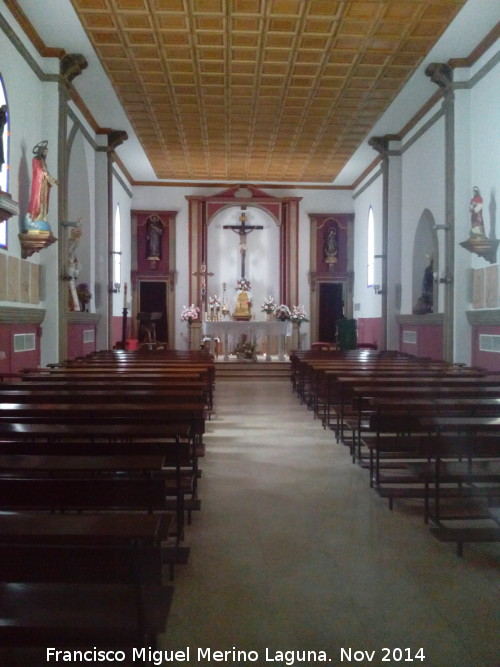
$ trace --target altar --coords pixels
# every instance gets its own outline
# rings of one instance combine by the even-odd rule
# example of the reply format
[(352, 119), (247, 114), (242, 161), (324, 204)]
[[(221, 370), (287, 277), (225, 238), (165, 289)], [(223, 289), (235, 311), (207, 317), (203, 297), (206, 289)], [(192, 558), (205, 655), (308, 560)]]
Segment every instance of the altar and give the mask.
[(224, 346), (224, 360), (229, 361), (229, 350), (234, 348), (242, 335), (246, 335), (248, 339), (257, 341), (266, 338), (266, 361), (271, 362), (271, 357), (270, 353), (271, 345), (271, 339), (278, 336), (278, 361), (285, 361), (284, 346), (284, 338), (292, 336), (292, 324), (288, 321), (207, 321), (202, 323), (202, 331), (203, 335), (211, 339), (211, 351), (213, 354), (213, 345), (214, 339), (218, 337), (223, 340)]

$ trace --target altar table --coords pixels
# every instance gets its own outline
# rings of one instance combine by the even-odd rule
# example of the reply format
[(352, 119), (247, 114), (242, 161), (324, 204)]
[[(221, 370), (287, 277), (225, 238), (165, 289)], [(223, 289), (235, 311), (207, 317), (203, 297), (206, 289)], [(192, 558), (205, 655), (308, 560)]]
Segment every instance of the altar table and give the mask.
[(273, 321), (207, 321), (202, 323), (202, 329), (203, 335), (211, 338), (211, 351), (213, 352), (212, 347), (214, 338), (218, 337), (223, 339), (224, 343), (224, 360), (229, 361), (229, 340), (235, 347), (242, 334), (247, 335), (249, 340), (255, 340), (265, 337), (267, 341), (266, 348), (266, 361), (271, 361), (270, 348), (271, 350), (271, 337), (278, 336), (278, 361), (285, 361), (284, 348), (284, 338), (292, 336), (292, 324), (288, 321), (282, 321), (277, 320)]

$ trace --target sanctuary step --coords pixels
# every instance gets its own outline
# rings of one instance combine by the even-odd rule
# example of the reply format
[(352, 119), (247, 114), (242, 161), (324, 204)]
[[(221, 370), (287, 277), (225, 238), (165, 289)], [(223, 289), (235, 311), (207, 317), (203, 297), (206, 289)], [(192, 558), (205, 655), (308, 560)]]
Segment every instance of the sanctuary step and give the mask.
[(263, 356), (259, 356), (257, 362), (247, 361), (240, 361), (231, 359), (228, 361), (216, 361), (215, 366), (215, 372), (216, 380), (245, 380), (282, 380), (290, 381), (291, 366), (289, 361), (279, 362), (273, 358), (272, 362), (266, 362)]

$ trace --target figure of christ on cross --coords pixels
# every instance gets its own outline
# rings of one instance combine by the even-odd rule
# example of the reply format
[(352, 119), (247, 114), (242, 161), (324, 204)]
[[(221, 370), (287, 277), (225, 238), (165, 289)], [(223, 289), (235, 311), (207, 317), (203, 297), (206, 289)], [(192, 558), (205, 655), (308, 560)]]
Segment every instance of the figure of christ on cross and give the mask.
[(264, 226), (258, 225), (247, 225), (245, 220), (247, 220), (245, 211), (247, 206), (241, 206), (240, 225), (224, 225), (222, 229), (229, 229), (240, 235), (240, 241), (239, 246), (241, 258), (241, 278), (245, 278), (245, 264), (247, 245), (246, 246), (247, 235), (254, 230), (262, 230)]
[(205, 263), (203, 263), (200, 268), (200, 271), (194, 272), (192, 274), (193, 276), (200, 277), (200, 289), (202, 305), (202, 311), (204, 315), (207, 311), (207, 278), (215, 275), (213, 272), (208, 272), (207, 267)]

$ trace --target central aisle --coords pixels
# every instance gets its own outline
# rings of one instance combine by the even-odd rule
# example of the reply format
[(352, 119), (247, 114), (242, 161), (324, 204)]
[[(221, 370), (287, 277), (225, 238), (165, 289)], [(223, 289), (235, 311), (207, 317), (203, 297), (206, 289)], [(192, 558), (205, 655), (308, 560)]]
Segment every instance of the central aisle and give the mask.
[(200, 483), (201, 510), (187, 529), (186, 541), (191, 547), (189, 564), (177, 567), (174, 602), (160, 649), (190, 649), (190, 661), (175, 664), (204, 665), (216, 663), (198, 659), (197, 649), (255, 651), (260, 658), (246, 661), (229, 656), (222, 664), (290, 665), (285, 660), (266, 663), (266, 656), (274, 658), (277, 651), (325, 651), (330, 664), (350, 664), (340, 660), (341, 650), (377, 651), (373, 662), (352, 660), (352, 664), (400, 664), (382, 662), (382, 648), (411, 649), (412, 656), (422, 647), (426, 660), (403, 663), (436, 667), (494, 667), (500, 651), (497, 635), (499, 614), (497, 573), (498, 551), (486, 545), (470, 546), (463, 560), (456, 558), (453, 546), (437, 543), (424, 525), (420, 511), (396, 507), (393, 513), (369, 486), (367, 471), (352, 463), (345, 447), (335, 443), (334, 438), (293, 395), (289, 381), (217, 381), (214, 416), (207, 422), (206, 455), (200, 462), (203, 473)]

